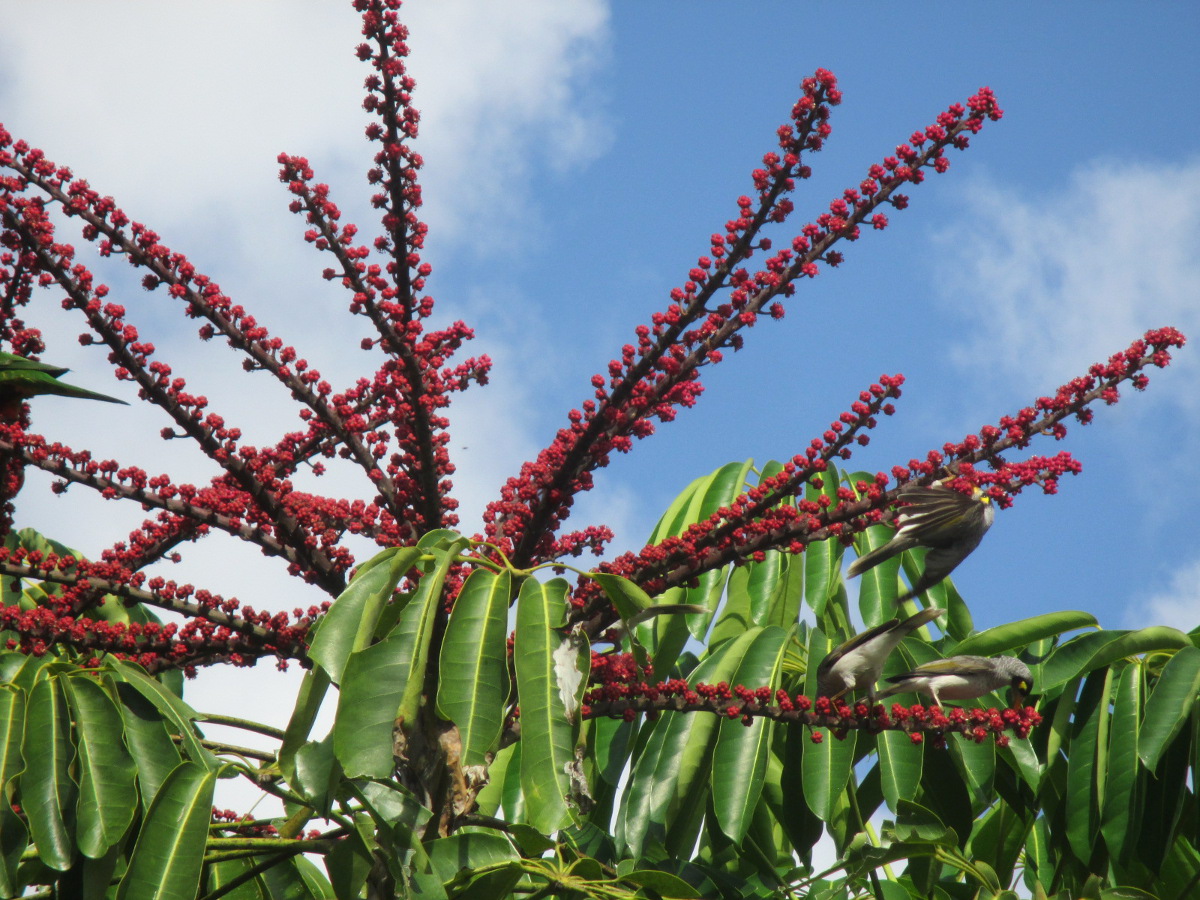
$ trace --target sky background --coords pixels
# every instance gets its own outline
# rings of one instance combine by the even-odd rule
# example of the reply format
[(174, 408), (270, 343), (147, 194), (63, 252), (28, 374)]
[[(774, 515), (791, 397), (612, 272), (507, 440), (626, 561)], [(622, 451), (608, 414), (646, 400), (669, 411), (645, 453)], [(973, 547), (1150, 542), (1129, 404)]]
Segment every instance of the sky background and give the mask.
[[(458, 397), (451, 412), (456, 491), (469, 533), (501, 483), (546, 444), (639, 323), (648, 322), (729, 218), (798, 94), (799, 81), (820, 66), (834, 70), (845, 98), (832, 117), (833, 134), (794, 196), (797, 213), (771, 236), (786, 241), (908, 136), (988, 84), (1006, 113), (951, 157), (950, 171), (910, 190), (910, 209), (888, 212), (891, 227), (842, 246), (845, 264), (800, 285), (781, 322), (765, 321), (746, 334), (746, 348), (707, 372), (701, 403), (605, 469), (568, 524), (609, 523), (619, 551), (641, 546), (664, 507), (692, 479), (734, 459), (785, 459), (800, 451), (882, 373), (906, 375), (904, 396), (849, 465), (885, 471), (1010, 414), (1156, 327), (1173, 324), (1192, 339), (1169, 368), (1057, 444), (1044, 440), (1030, 452), (1071, 451), (1085, 467), (1052, 497), (1024, 493), (954, 578), (981, 628), (1059, 608), (1091, 610), (1106, 628), (1200, 624), (1200, 479), (1200, 345), (1200, 119), (1195, 114), (1200, 5), (1017, 2), (1001, 6), (930, 2), (916, 15), (870, 5), (802, 9), (798, 4), (415, 0), (405, 6), (426, 170), (422, 180), (438, 322), (462, 318), (478, 333), (463, 355), (491, 354), (492, 384)], [(374, 368), (341, 290), (320, 280), (329, 259), (305, 244), (274, 160), (280, 151), (305, 155), (365, 242), (379, 229), (364, 176), (374, 149), (364, 140), (358, 21), (348, 2), (60, 3), (52, 28), (41, 5), (0, 0), (0, 122), (147, 224), (339, 386)], [(103, 266), (89, 247), (82, 255), (164, 359), (253, 443), (269, 441), (296, 422), (286, 393), (263, 374), (249, 382), (227, 346), (197, 341), (195, 324), (161, 293), (144, 294), (127, 265)], [(161, 411), (46, 399), (35, 405), (34, 431), (187, 482), (214, 474), (182, 441), (160, 442)], [(222, 538), (184, 549), (185, 563), (164, 574), (273, 610), (317, 603), (323, 596), (286, 578), (282, 565)], [(49, 495), (50, 479), (29, 473), (16, 519), (91, 555), (126, 535), (144, 516), (74, 487), (65, 499)], [(62, 311), (52, 290), (26, 318), (47, 333), (46, 360), (72, 367), (70, 380), (134, 401), (134, 390), (113, 380), (102, 351), (77, 345), (82, 319)], [(282, 723), (291, 707), (291, 681), (263, 666), (249, 698), (240, 674), (206, 673), (187, 696), (198, 709), (226, 708), (240, 694), (247, 715)], [(362, 483), (333, 472), (324, 490), (359, 497)]]

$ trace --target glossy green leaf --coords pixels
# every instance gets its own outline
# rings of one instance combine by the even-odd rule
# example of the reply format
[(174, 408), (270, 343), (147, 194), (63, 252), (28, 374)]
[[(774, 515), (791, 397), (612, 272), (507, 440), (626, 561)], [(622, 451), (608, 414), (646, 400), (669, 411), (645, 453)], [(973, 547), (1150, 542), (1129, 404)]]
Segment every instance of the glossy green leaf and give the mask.
[(775, 549), (765, 552), (763, 561), (752, 561), (743, 566), (735, 567), (730, 576), (730, 582), (741, 573), (745, 573), (746, 583), (745, 589), (750, 599), (751, 622), (762, 627), (773, 625), (786, 629), (796, 622), (802, 591), (802, 578), (797, 564), (793, 573), (792, 557)]
[[(750, 825), (752, 815), (759, 802), (775, 723), (763, 717), (754, 717), (749, 727), (740, 720), (723, 717), (720, 723), (712, 766), (722, 774), (712, 785), (713, 808), (722, 831), (736, 843), (741, 843)], [(752, 687), (776, 685), (789, 632), (773, 626), (759, 632), (745, 651), (731, 683)]]
[[(348, 777), (387, 777), (394, 767), (393, 730), (404, 686), (402, 679), (408, 672), (407, 661), (411, 659), (411, 644), (398, 629), (382, 641), (354, 654), (345, 668), (333, 729), (335, 755)], [(410, 603), (401, 616), (407, 616), (415, 609), (419, 617), (421, 611)]]
[(26, 712), (26, 700), (24, 692), (12, 685), (0, 683), (0, 896), (19, 896), (22, 892), (17, 873), (21, 856), (28, 844), (29, 834), (25, 824), (13, 810), (8, 798), (12, 796), (10, 783), (26, 769), (22, 751)]
[(1042, 766), (1034, 749), (1029, 740), (1013, 740), (1005, 747), (997, 749), (999, 757), (1007, 762), (1012, 770), (1016, 772), (1031, 790), (1035, 791), (1040, 787)]
[(366, 647), (373, 636), (385, 605), (392, 599), (393, 593), (400, 580), (417, 562), (422, 552), (419, 547), (393, 547), (382, 551), (362, 565), (316, 627), (310, 643), (309, 657), (326, 671), (334, 683), (341, 684), (346, 664), (351, 654)]
[[(848, 783), (855, 756), (855, 748), (858, 732), (850, 729), (843, 737), (836, 736), (828, 728), (814, 729), (814, 734), (820, 736), (820, 740), (805, 748), (802, 763), (803, 780), (805, 801), (813, 813), (824, 822), (828, 823), (833, 819), (837, 805)], [(827, 642), (819, 630), (813, 630), (810, 635), (809, 656), (810, 664), (806, 679), (805, 692), (809, 697), (817, 695), (817, 665), (822, 654), (816, 648)]]
[(364, 808), (379, 826), (390, 829), (399, 826), (411, 833), (424, 829), (433, 813), (422, 806), (413, 794), (396, 782), (358, 781), (353, 784), (352, 792), (362, 803)]
[(295, 754), (304, 746), (313, 727), (331, 682), (325, 670), (319, 667), (313, 667), (304, 674), (293, 710), (288, 722), (278, 755), (280, 769), (286, 779), (290, 782), (295, 779)]
[[(634, 856), (639, 855), (647, 838), (663, 842), (668, 828), (683, 820), (683, 830), (697, 830), (710, 792), (709, 776), (719, 721), (713, 714), (664, 715), (649, 727), (649, 737), (633, 767), (617, 818), (616, 835), (618, 843), (627, 847)], [(739, 637), (723, 644), (696, 667), (688, 678), (689, 684), (730, 682), (745, 653), (760, 631), (752, 629)]]
[(990, 806), (977, 821), (971, 836), (968, 855), (977, 860), (986, 860), (994, 871), (999, 883), (1006, 884), (1011, 882), (1029, 829), (1019, 814), (1005, 802), (993, 798)]
[[(843, 550), (837, 540), (823, 540), (807, 546), (802, 558), (804, 569), (804, 602), (820, 617), (824, 615), (827, 602), (834, 595), (841, 580), (840, 568)], [(807, 502), (819, 502), (823, 495), (836, 504), (839, 473), (831, 463), (820, 478), (821, 486), (817, 486), (812, 478), (805, 486), (804, 497)]]
[(396, 717), (401, 723), (415, 722), (425, 689), (425, 679), (430, 647), (438, 612), (442, 603), (442, 586), (451, 567), (456, 563), (458, 554), (468, 543), (467, 538), (457, 538), (435, 551), (433, 564), (426, 567), (410, 605), (415, 612), (419, 610), (421, 615), (402, 615), (394, 632), (399, 632), (410, 649), (405, 659), (406, 669), (402, 677), (403, 690)]
[(1105, 631), (1088, 633), (1072, 639), (1058, 648), (1042, 667), (1040, 691), (1046, 692), (1072, 679), (1125, 657), (1150, 652), (1179, 649), (1193, 646), (1188, 637), (1176, 629), (1164, 626), (1154, 626), (1134, 631)]
[(117, 900), (193, 900), (199, 881), (211, 812), (216, 773), (195, 762), (183, 762), (171, 773), (156, 796), (144, 819), (126, 872), (118, 889)]
[(888, 730), (875, 735), (882, 792), (889, 808), (894, 811), (898, 809), (900, 800), (914, 800), (919, 794), (923, 755), (920, 745), (914, 744), (909, 734), (901, 731)]
[[(477, 811), (480, 815), (495, 816), (499, 809), (502, 801), (502, 792), (510, 762), (515, 751), (520, 746), (518, 741), (498, 751), (488, 769), (488, 782), (478, 793), (476, 799), (478, 806)], [(512, 816), (511, 811), (507, 811), (510, 820), (517, 817)]]
[(979, 744), (966, 736), (956, 738), (949, 742), (949, 750), (964, 783), (967, 787), (971, 798), (973, 810), (977, 813), (995, 801), (996, 745), (990, 736)]
[[(245, 874), (258, 860), (251, 858), (231, 859), (209, 864), (205, 868), (205, 885), (207, 893), (212, 893), (224, 887)], [(229, 890), (221, 896), (229, 900), (271, 900), (265, 894), (261, 883), (256, 877)]]
[(1141, 665), (1131, 663), (1122, 670), (1114, 695), (1109, 743), (1108, 768), (1104, 786), (1104, 798), (1101, 813), (1100, 829), (1109, 852), (1114, 859), (1125, 860), (1133, 845), (1141, 807), (1139, 792), (1139, 767), (1138, 750), (1142, 704), (1143, 669)]
[(78, 789), (70, 773), (75, 754), (71, 741), (70, 713), (57, 678), (37, 681), (29, 698), (23, 748), (25, 771), (21, 778), (21, 802), (28, 819), (31, 835), (43, 862), (54, 870), (65, 871), (75, 858), (75, 811)]
[(180, 753), (168, 732), (166, 721), (150, 701), (128, 683), (111, 680), (111, 688), (115, 691), (119, 701), (118, 710), (121, 718), (126, 744), (136, 766), (138, 788), (142, 807), (148, 808), (155, 794), (167, 776), (181, 761)]
[(375, 844), (370, 834), (373, 829), (370, 816), (355, 816), (355, 825), (346, 838), (337, 842), (332, 851), (326, 854), (324, 860), (331, 884), (336, 897), (358, 898), (374, 864), (373, 851)]
[(1094, 616), (1089, 613), (1077, 611), (1064, 611), (1039, 615), (991, 628), (966, 638), (954, 648), (954, 655), (967, 655), (992, 656), (1023, 648), (1037, 640), (1084, 628), (1096, 628), (1098, 624)]
[(333, 735), (329, 734), (321, 741), (308, 741), (295, 753), (293, 770), (294, 776), (290, 784), (309, 806), (321, 814), (327, 814), (336, 795), (342, 772), (336, 760), (333, 748)]
[(460, 539), (447, 547), (434, 550), (411, 600), (404, 606), (395, 625), (382, 641), (351, 654), (345, 665), (333, 732), (335, 753), (348, 777), (387, 777), (394, 765), (392, 734), (395, 723), (415, 722), (424, 686), (429, 650), (445, 577), (465, 539)]
[(1069, 746), (1066, 810), (1068, 816), (1066, 838), (1079, 861), (1086, 863), (1091, 857), (1092, 845), (1097, 832), (1098, 810), (1096, 767), (1097, 753), (1101, 737), (1101, 722), (1106, 717), (1111, 674), (1110, 668), (1093, 672), (1085, 681), (1084, 688), (1076, 705)]
[(113, 677), (128, 684), (149, 701), (170, 724), (172, 733), (180, 735), (183, 750), (191, 761), (202, 763), (207, 769), (214, 770), (221, 764), (214, 755), (200, 744), (194, 723), (198, 717), (196, 712), (160, 682), (146, 673), (140, 666), (108, 656), (102, 666), (111, 672)]
[[(870, 627), (895, 615), (895, 599), (900, 593), (899, 575), (901, 559), (897, 556), (871, 567), (856, 577), (859, 587), (859, 610), (865, 624)], [(878, 524), (860, 532), (855, 539), (856, 556), (862, 556), (888, 543), (895, 534), (895, 529), (888, 525)]]
[(526, 804), (526, 821), (544, 833), (553, 833), (574, 819), (566, 798), (571, 789), (568, 767), (573, 764), (577, 730), (568, 719), (563, 694), (555, 674), (555, 655), (565, 640), (558, 627), (564, 620), (569, 587), (565, 579), (557, 578), (545, 583), (529, 578), (522, 584), (518, 598), (514, 658), (521, 715), (521, 784)]
[(1150, 772), (1156, 772), (1160, 758), (1169, 744), (1184, 726), (1200, 693), (1200, 649), (1188, 645), (1175, 653), (1165, 666), (1146, 703), (1138, 747), (1139, 758)]
[(79, 797), (77, 807), (77, 840), (80, 851), (87, 857), (98, 859), (121, 840), (132, 821), (138, 805), (135, 763), (121, 739), (122, 725), (120, 714), (107, 693), (90, 674), (61, 679), (75, 717), (77, 761), (79, 776)]
[(630, 619), (654, 604), (654, 600), (641, 588), (630, 580), (611, 573), (596, 572), (592, 574), (593, 579), (600, 585), (623, 619)]
[(428, 846), (429, 856), (435, 872), (443, 882), (449, 882), (463, 869), (477, 869), (520, 859), (519, 855), (509, 840), (499, 834), (478, 832), (474, 833), (459, 833), (433, 841)]
[[(672, 503), (653, 531), (648, 543), (655, 544), (667, 537), (680, 535), (691, 525), (707, 518), (718, 509), (729, 505), (732, 500), (745, 490), (747, 476), (753, 464), (752, 459), (741, 463), (733, 462), (726, 464), (709, 475), (694, 480)], [(719, 603), (726, 576), (726, 569), (716, 569), (703, 573), (697, 580), (697, 585), (686, 590), (684, 598), (662, 598), (662, 602), (685, 602), (701, 605), (713, 611)], [(686, 618), (691, 635), (700, 640), (708, 629), (709, 615), (693, 615)], [(658, 633), (679, 628), (678, 620), (672, 616), (671, 620), (653, 623)], [(658, 642), (652, 642), (651, 650), (657, 650)]]
[(315, 892), (301, 865), (308, 861), (299, 856), (283, 859), (261, 873), (259, 877), (263, 884), (264, 891), (271, 900), (318, 900), (325, 894)]
[(510, 691), (507, 658), (508, 608), (512, 591), (512, 578), (507, 570), (498, 573), (478, 568), (467, 578), (450, 615), (441, 649), (437, 703), (441, 715), (457, 725), (460, 733), (462, 765), (483, 765), (487, 753), (494, 749), (501, 733), (506, 702)]
[(750, 594), (746, 588), (747, 574), (740, 568), (734, 568), (729, 574), (726, 589), (725, 599), (708, 639), (708, 647), (713, 648), (744, 633), (749, 628), (754, 627)]

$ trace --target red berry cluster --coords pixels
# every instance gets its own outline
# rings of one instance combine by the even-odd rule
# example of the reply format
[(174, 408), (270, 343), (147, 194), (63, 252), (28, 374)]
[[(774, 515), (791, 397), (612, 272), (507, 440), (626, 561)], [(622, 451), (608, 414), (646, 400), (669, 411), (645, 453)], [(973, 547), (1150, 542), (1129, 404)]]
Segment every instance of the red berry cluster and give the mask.
[[(631, 720), (641, 713), (655, 715), (664, 711), (689, 712), (706, 711), (732, 719), (739, 719), (748, 727), (757, 718), (828, 728), (835, 737), (844, 738), (849, 730), (879, 731), (894, 730), (908, 732), (917, 743), (928, 733), (941, 745), (947, 732), (958, 732), (979, 743), (991, 735), (1003, 747), (1009, 742), (1009, 732), (1022, 740), (1043, 720), (1034, 707), (1001, 710), (928, 707), (918, 704), (908, 707), (893, 703), (890, 712), (881, 704), (870, 706), (862, 700), (851, 706), (842, 699), (832, 702), (822, 695), (814, 700), (804, 695), (791, 696), (785, 691), (764, 686), (755, 688), (725, 683), (691, 685), (679, 678), (648, 685), (643, 681), (614, 679), (589, 689), (584, 697), (583, 717), (609, 716)], [(813, 731), (813, 741), (820, 742), (820, 732)]]
[[(955, 105), (880, 164), (872, 166), (859, 188), (847, 190), (785, 247), (768, 256), (756, 272), (744, 267), (757, 251), (769, 252), (774, 244), (760, 232), (769, 223), (782, 223), (794, 208), (785, 195), (794, 189), (796, 178), (807, 178), (811, 171), (801, 161), (804, 153), (820, 150), (829, 134), (830, 107), (841, 102), (834, 74), (820, 70), (801, 84), (802, 95), (792, 110), (792, 119), (778, 130), (779, 152), (771, 151), (751, 176), (758, 196), (739, 198), (737, 216), (725, 223), (724, 233), (713, 233), (708, 253), (700, 257), (683, 284), (672, 290), (667, 308), (636, 329), (636, 344), (627, 344), (605, 374), (593, 375), (594, 396), (568, 415), (570, 424), (559, 431), (554, 441), (502, 488), (501, 499), (488, 507), (485, 517), (488, 538), (501, 544), (519, 566), (551, 558), (563, 550), (554, 537), (568, 515), (576, 495), (592, 488), (592, 472), (607, 465), (612, 451), (629, 452), (634, 440), (654, 433), (654, 421), (672, 422), (678, 409), (692, 407), (703, 389), (699, 369), (722, 361), (725, 350), (743, 347), (743, 330), (752, 327), (763, 310), (776, 319), (785, 315), (780, 299), (794, 295), (797, 279), (816, 276), (819, 261), (837, 267), (843, 255), (831, 248), (841, 240), (857, 241), (864, 220), (881, 230), (888, 220), (876, 211), (886, 203), (903, 210), (908, 198), (896, 191), (904, 184), (921, 184), (926, 169), (942, 172), (948, 168), (947, 147), (966, 148), (969, 134), (1003, 115), (989, 89), (984, 88), (964, 106)], [(588, 542), (574, 539), (571, 549), (579, 550)]]

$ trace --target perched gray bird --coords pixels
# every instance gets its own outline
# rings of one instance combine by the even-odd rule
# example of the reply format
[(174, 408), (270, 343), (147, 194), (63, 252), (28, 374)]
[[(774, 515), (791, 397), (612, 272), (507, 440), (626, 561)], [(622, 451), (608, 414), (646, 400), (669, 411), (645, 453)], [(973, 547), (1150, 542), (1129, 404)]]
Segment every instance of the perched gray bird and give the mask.
[(878, 700), (899, 693), (914, 691), (931, 695), (934, 705), (941, 706), (941, 698), (956, 700), (976, 698), (1005, 687), (1012, 688), (1012, 708), (1022, 706), (1033, 685), (1032, 674), (1027, 665), (1015, 657), (1003, 656), (993, 658), (965, 655), (929, 662), (908, 672), (887, 678), (893, 684), (878, 695)]
[(907, 550), (917, 547), (928, 547), (924, 570), (909, 590), (895, 599), (899, 604), (923, 592), (943, 580), (977, 547), (994, 520), (995, 510), (990, 498), (976, 488), (972, 497), (941, 484), (928, 486), (907, 485), (898, 492), (897, 499), (908, 504), (897, 512), (897, 531), (888, 543), (856, 559), (848, 569), (848, 576), (853, 577)]
[(945, 609), (927, 608), (902, 621), (897, 618), (884, 622), (855, 636), (834, 649), (823, 659), (818, 668), (818, 693), (834, 701), (850, 691), (865, 689), (872, 703), (874, 699), (876, 682), (880, 679), (885, 662), (904, 637), (921, 626), (944, 614)]

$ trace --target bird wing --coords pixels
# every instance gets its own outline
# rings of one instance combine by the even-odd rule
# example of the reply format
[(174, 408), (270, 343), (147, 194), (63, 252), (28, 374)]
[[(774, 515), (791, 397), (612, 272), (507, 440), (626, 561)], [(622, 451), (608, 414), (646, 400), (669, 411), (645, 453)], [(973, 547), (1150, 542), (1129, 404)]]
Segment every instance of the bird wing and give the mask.
[(983, 674), (990, 674), (993, 670), (986, 658), (973, 656), (957, 656), (945, 659), (935, 660), (921, 665), (910, 671), (893, 676), (889, 676), (886, 680), (893, 683), (897, 683), (911, 679), (930, 678), (941, 676), (958, 676), (967, 677)]
[(925, 487), (913, 485), (902, 488), (896, 497), (909, 504), (898, 512), (899, 532), (913, 534), (920, 543), (936, 547), (941, 544), (961, 540), (965, 524), (973, 530), (981, 526), (986, 513), (986, 500), (970, 497), (943, 485), (935, 485)]
[(818, 666), (818, 672), (819, 676), (829, 671), (835, 663), (848, 653), (862, 646), (873, 639), (889, 632), (901, 624), (897, 617), (879, 624), (856, 635), (839, 645), (827, 655)]

